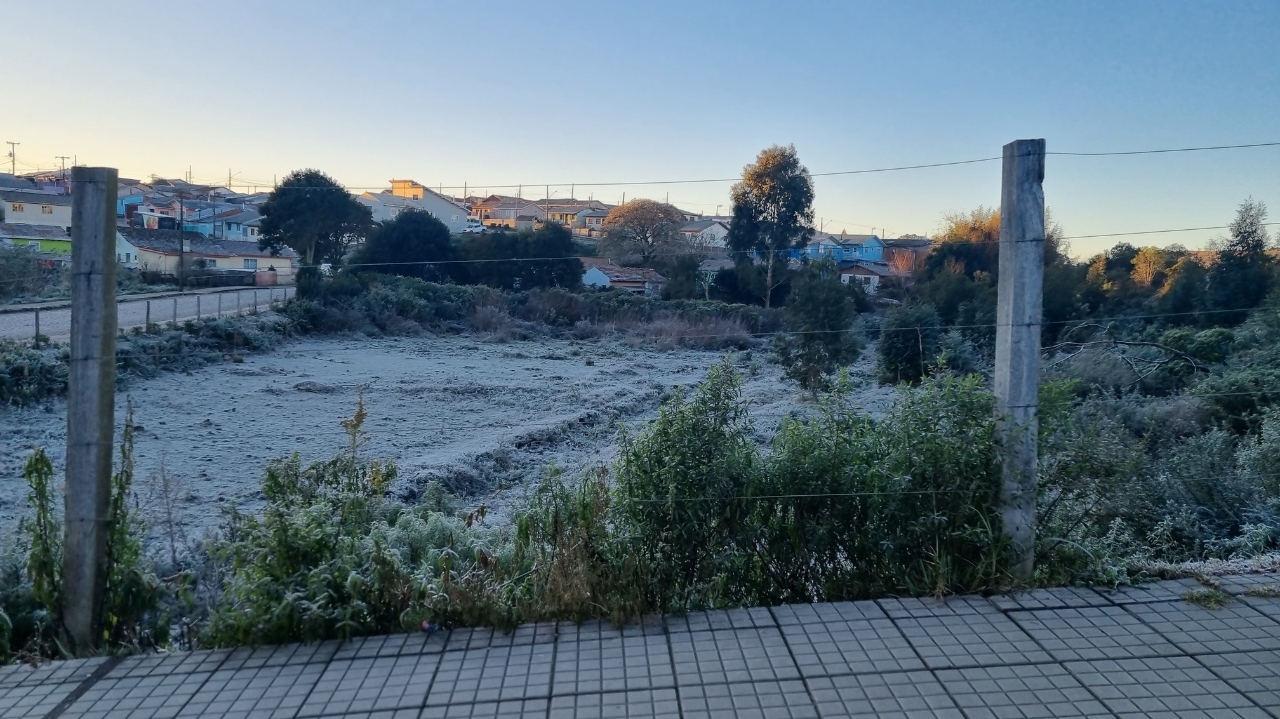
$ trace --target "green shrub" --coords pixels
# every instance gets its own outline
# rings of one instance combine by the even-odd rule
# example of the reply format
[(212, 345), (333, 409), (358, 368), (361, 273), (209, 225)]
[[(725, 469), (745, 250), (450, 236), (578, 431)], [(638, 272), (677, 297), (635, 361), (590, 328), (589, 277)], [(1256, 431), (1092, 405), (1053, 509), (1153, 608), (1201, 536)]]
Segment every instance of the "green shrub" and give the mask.
[(930, 374), (930, 367), (936, 363), (940, 349), (939, 343), (942, 333), (941, 321), (933, 307), (928, 305), (903, 305), (889, 311), (879, 331), (878, 348), (878, 371), (881, 382), (890, 384), (899, 382), (916, 383)]

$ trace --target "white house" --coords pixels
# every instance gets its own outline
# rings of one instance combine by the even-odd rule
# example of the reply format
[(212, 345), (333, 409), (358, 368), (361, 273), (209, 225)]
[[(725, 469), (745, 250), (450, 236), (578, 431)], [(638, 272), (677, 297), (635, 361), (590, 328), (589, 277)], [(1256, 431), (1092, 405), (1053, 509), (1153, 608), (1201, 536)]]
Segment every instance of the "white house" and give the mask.
[(71, 227), (71, 196), (46, 190), (0, 188), (0, 221), (8, 223), (53, 226), (67, 228)]
[(847, 284), (851, 282), (859, 282), (868, 295), (877, 293), (881, 280), (893, 274), (886, 264), (874, 262), (853, 262), (851, 263), (842, 263), (839, 270), (841, 282)]
[(726, 244), (726, 239), (728, 232), (728, 227), (723, 221), (712, 219), (701, 219), (684, 224), (680, 231), (693, 245), (701, 247), (709, 247), (724, 248)]
[(387, 192), (366, 192), (355, 199), (370, 208), (374, 220), (381, 222), (394, 220), (405, 209), (415, 209), (425, 211), (446, 225), (452, 233), (461, 233), (467, 226), (468, 211), (449, 198), (425, 188), (419, 197), (407, 197)]
[(621, 288), (636, 294), (648, 296), (660, 296), (665, 286), (665, 278), (654, 270), (646, 268), (638, 268), (622, 267), (605, 258), (583, 257), (581, 259), (585, 270), (582, 280), (585, 286), (600, 288)]

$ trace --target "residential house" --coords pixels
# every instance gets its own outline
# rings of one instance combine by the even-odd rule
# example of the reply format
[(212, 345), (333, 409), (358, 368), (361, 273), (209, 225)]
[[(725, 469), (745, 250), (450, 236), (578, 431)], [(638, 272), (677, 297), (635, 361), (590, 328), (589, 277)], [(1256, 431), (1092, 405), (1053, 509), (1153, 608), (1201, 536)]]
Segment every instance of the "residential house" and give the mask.
[[(392, 180), (394, 190), (398, 189), (399, 193), (395, 192), (366, 192), (356, 198), (362, 204), (370, 208), (374, 220), (379, 222), (392, 221), (405, 209), (415, 209), (427, 212), (447, 226), (451, 233), (461, 233), (466, 227), (468, 213), (467, 209), (450, 198), (410, 181)], [(415, 190), (403, 183), (411, 183)]]
[(50, 190), (5, 188), (0, 190), (0, 221), (11, 223), (53, 226), (65, 228), (71, 227), (71, 196)]
[(516, 227), (518, 218), (528, 218), (535, 222), (545, 222), (547, 218), (546, 211), (535, 202), (516, 197), (492, 195), (482, 199), (471, 198), (471, 217), (480, 220), (486, 227)]
[(817, 259), (825, 257), (830, 258), (839, 263), (857, 261), (881, 263), (883, 259), (884, 242), (877, 235), (857, 235), (816, 233), (805, 247), (793, 253), (793, 257), (800, 258)]
[(561, 225), (572, 230), (585, 230), (585, 213), (599, 211), (604, 211), (606, 215), (611, 206), (600, 201), (569, 198), (552, 198), (533, 202), (539, 207), (542, 208), (548, 221), (556, 222)]
[(145, 185), (137, 184), (127, 184), (123, 182), (118, 184), (117, 197), (116, 216), (131, 219), (138, 206), (142, 204), (149, 190)]
[(13, 189), (37, 189), (36, 183), (26, 178), (8, 173), (0, 173), (0, 188)]
[(604, 232), (604, 221), (607, 217), (610, 211), (602, 209), (595, 210), (587, 210), (579, 213), (578, 217), (582, 223), (580, 228), (575, 228), (575, 234), (581, 234), (590, 237), (598, 236)]
[[(0, 223), (0, 243), (10, 246), (31, 248), (41, 260), (52, 264), (67, 265), (70, 261), (72, 239), (67, 229), (49, 225), (36, 225), (17, 223)], [(130, 267), (136, 266), (138, 255), (137, 249), (121, 236), (117, 235), (117, 259), (120, 264)]]
[(621, 288), (636, 294), (648, 296), (660, 296), (665, 285), (665, 278), (654, 270), (646, 268), (632, 268), (619, 266), (607, 258), (584, 257), (580, 259), (584, 266), (583, 284), (590, 287), (605, 288)]
[(686, 223), (680, 231), (693, 246), (712, 248), (725, 248), (728, 231), (728, 225), (720, 220), (708, 219), (701, 219)]
[(181, 233), (174, 230), (149, 230), (137, 228), (119, 228), (118, 233), (136, 248), (138, 257), (138, 269), (168, 277), (177, 277), (180, 260), (186, 267), (239, 273), (249, 271), (255, 274), (257, 284), (293, 284), (298, 256), (293, 250), (285, 248), (276, 256), (269, 251), (260, 249), (257, 241), (243, 241), (207, 238), (194, 233)]
[(882, 279), (891, 276), (893, 273), (885, 263), (854, 261), (840, 264), (839, 269), (841, 282), (847, 284), (851, 282), (856, 282), (862, 285), (867, 294), (877, 294)]

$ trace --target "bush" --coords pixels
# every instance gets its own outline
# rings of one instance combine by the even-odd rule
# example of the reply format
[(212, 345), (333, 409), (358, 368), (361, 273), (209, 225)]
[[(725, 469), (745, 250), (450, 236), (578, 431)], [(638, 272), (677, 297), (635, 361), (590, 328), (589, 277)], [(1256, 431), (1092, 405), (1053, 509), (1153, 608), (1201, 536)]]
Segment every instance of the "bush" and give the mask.
[(918, 382), (930, 373), (929, 367), (937, 361), (943, 327), (937, 313), (930, 305), (904, 305), (888, 311), (879, 333), (878, 358), (878, 370), (881, 383)]
[(787, 326), (790, 333), (775, 336), (774, 346), (786, 375), (816, 397), (819, 390), (826, 389), (830, 373), (856, 360), (862, 349), (861, 339), (855, 330), (861, 288), (854, 283), (841, 284), (834, 261), (824, 260), (809, 264), (796, 275), (792, 282), (792, 290), (787, 299)]

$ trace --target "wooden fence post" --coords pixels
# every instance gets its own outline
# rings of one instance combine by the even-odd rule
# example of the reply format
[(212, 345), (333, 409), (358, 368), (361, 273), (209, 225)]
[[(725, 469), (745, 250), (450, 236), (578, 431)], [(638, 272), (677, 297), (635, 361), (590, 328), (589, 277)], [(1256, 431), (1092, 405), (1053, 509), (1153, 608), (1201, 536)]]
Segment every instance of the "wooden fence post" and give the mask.
[(1001, 501), (1004, 530), (1012, 543), (1015, 559), (1012, 569), (1015, 579), (1030, 580), (1034, 566), (1036, 501), (1038, 466), (1038, 403), (1045, 233), (1043, 184), (1045, 165), (1045, 141), (1041, 139), (1013, 141), (1003, 147), (1003, 163), (994, 388), (997, 403), (999, 440), (1003, 449)]
[(72, 171), (72, 207), (71, 340), (68, 385), (64, 554), (62, 599), (64, 624), (74, 652), (81, 657), (95, 653), (102, 634), (102, 611), (106, 590), (114, 415), (116, 329), (118, 325), (115, 269), (115, 212), (118, 172), (111, 168), (74, 167)]

